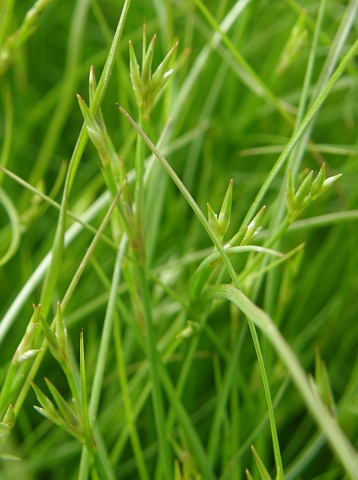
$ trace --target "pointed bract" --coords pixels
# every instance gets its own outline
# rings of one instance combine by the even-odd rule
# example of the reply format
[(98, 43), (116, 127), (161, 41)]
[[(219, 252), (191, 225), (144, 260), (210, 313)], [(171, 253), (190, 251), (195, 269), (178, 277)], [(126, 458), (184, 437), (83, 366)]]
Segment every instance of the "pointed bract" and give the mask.
[(146, 29), (144, 23), (143, 31), (142, 54), (142, 69), (141, 71), (131, 41), (129, 43), (130, 65), (130, 76), (138, 107), (142, 114), (143, 119), (146, 121), (149, 119), (156, 97), (167, 82), (174, 70), (165, 71), (173, 54), (177, 47), (178, 43), (177, 41), (157, 68), (152, 76), (152, 64), (156, 39), (156, 35), (154, 35), (147, 48), (146, 45)]
[(232, 203), (233, 184), (233, 180), (231, 179), (226, 193), (224, 199), (219, 215), (218, 220), (219, 226), (223, 236), (226, 232), (230, 223)]
[(342, 176), (342, 174), (339, 174), (329, 177), (324, 181), (319, 193), (321, 194), (328, 190), (333, 184), (335, 182)]
[(36, 355), (41, 349), (33, 349), (33, 345), (35, 338), (39, 322), (41, 305), (37, 305), (39, 306), (34, 306), (34, 310), (35, 310), (27, 327), (24, 336), (19, 345), (12, 359), (12, 363), (15, 364), (22, 362)]
[(322, 187), (323, 184), (325, 179), (325, 163), (322, 163), (322, 165), (317, 176), (313, 182), (312, 181), (311, 191), (312, 195), (314, 195), (318, 193)]
[(313, 175), (313, 171), (311, 170), (307, 175), (303, 181), (301, 185), (297, 191), (294, 198), (294, 205), (295, 209), (301, 207), (303, 203), (306, 198), (310, 193), (312, 177)]
[(321, 359), (318, 348), (316, 349), (315, 368), (315, 380), (317, 387), (318, 392), (323, 402), (326, 406), (332, 415), (336, 415), (336, 405), (334, 399), (327, 369), (325, 362)]
[(259, 223), (266, 208), (266, 206), (263, 206), (258, 212), (253, 219), (249, 224), (247, 227), (247, 230), (245, 235), (241, 243), (241, 245), (247, 245), (250, 241), (254, 239), (261, 229), (259, 225)]
[[(169, 52), (167, 54), (163, 60), (159, 65), (156, 70), (153, 74), (152, 79), (152, 87), (155, 91), (156, 90), (158, 89), (158, 85), (160, 85), (162, 79), (166, 78), (166, 82), (172, 73), (174, 71), (172, 70), (166, 71), (168, 65), (172, 57), (178, 46), (178, 42), (176, 42)], [(159, 90), (161, 89), (163, 85), (159, 88)]]
[(287, 174), (286, 195), (286, 205), (288, 214), (291, 214), (294, 210), (294, 202), (295, 192), (293, 179), (292, 172), (290, 168), (288, 168), (287, 170)]
[(246, 226), (234, 235), (227, 245), (231, 247), (234, 246), (243, 244), (242, 243), (242, 242), (246, 235), (247, 234), (248, 226)]
[(80, 423), (76, 416), (74, 411), (70, 407), (63, 397), (54, 385), (46, 377), (45, 379), (46, 383), (53, 397), (62, 416), (67, 424), (72, 428), (76, 429), (79, 427)]
[(156, 41), (156, 36), (155, 34), (150, 42), (147, 50), (144, 57), (142, 66), (141, 77), (142, 86), (144, 95), (147, 95), (150, 86), (151, 74), (152, 63), (154, 52), (155, 45)]
[(209, 203), (207, 203), (208, 215), (208, 222), (211, 227), (220, 240), (221, 242), (222, 238), (222, 235), (217, 217), (217, 216), (213, 210)]
[[(46, 413), (47, 418), (49, 418), (53, 421), (58, 420), (59, 416), (52, 402), (51, 401), (41, 390), (34, 382), (30, 382), (35, 392), (37, 398), (40, 403), (47, 414)], [(38, 409), (40, 407), (34, 407)]]
[(90, 67), (89, 84), (89, 104), (91, 105), (93, 97), (94, 97), (97, 86), (95, 71), (93, 66)]
[(15, 423), (16, 417), (15, 411), (13, 405), (9, 405), (9, 406), (4, 416), (2, 423), (7, 425), (10, 430), (14, 427)]
[(135, 54), (133, 46), (131, 41), (129, 41), (130, 64), (130, 76), (137, 103), (140, 109), (142, 106), (142, 92), (141, 77), (139, 65)]
[(68, 342), (67, 331), (66, 326), (63, 319), (62, 312), (60, 307), (60, 303), (58, 301), (57, 305), (56, 324), (56, 336), (59, 346), (63, 352), (63, 356), (67, 366), (71, 368)]
[(64, 359), (62, 351), (56, 338), (55, 335), (46, 321), (41, 316), (40, 318), (40, 323), (46, 339), (49, 349), (56, 360), (62, 363)]
[(260, 475), (261, 479), (264, 480), (272, 480), (264, 464), (260, 458), (258, 454), (253, 446), (251, 446), (251, 449), (255, 459)]

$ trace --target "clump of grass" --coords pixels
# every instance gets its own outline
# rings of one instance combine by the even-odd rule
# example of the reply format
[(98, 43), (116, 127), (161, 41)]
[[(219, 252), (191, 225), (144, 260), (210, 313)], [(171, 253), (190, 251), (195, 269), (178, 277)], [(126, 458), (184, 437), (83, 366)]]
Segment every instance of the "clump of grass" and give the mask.
[(1, 121), (0, 192), (1, 389), (0, 394), (1, 478), (117, 478), (164, 479), (319, 478), (358, 478), (356, 394), (357, 375), (356, 346), (356, 229), (355, 156), (354, 61), (358, 45), (351, 32), (357, 5), (353, 2), (343, 9), (339, 3), (315, 2), (305, 7), (291, 0), (284, 6), (255, 2), (202, 2), (198, 0), (134, 4), (127, 0), (120, 11), (116, 2), (76, 2), (73, 12), (68, 4), (40, 0), (25, 8), (10, 1), (4, 3), (0, 28), (0, 76), (4, 116)]

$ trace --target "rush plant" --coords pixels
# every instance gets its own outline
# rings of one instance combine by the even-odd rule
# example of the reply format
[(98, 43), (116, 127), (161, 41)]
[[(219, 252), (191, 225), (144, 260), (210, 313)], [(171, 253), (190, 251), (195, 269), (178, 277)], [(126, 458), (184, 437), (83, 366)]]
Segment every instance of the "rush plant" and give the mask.
[(357, 360), (357, 236), (356, 58), (358, 45), (354, 32), (358, 1), (272, 2), (194, 0), (131, 2), (77, 0), (73, 2), (4, 0), (0, 6), (0, 470), (1, 480), (17, 478), (183, 480), (293, 480), (297, 478), (358, 479)]

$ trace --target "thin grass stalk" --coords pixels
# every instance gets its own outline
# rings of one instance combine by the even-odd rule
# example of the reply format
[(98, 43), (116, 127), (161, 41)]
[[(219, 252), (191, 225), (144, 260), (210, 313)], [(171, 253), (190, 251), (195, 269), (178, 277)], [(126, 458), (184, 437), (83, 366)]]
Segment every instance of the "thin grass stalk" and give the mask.
[[(9, 87), (4, 89), (5, 92), (3, 100), (5, 104), (5, 123), (3, 135), (3, 143), (1, 148), (0, 157), (0, 165), (2, 168), (6, 168), (10, 157), (11, 146), (13, 137), (13, 111), (11, 93)], [(0, 186), (1, 186), (4, 174), (1, 170), (0, 177)]]
[[(61, 211), (61, 204), (57, 202), (52, 198), (36, 188), (24, 180), (20, 177), (9, 170), (5, 168), (0, 165), (0, 172), (3, 173), (16, 182), (20, 185), (27, 189), (34, 194), (53, 207), (57, 210)], [(97, 234), (97, 229), (88, 223), (83, 220), (78, 216), (73, 213), (69, 210), (65, 211), (67, 216), (79, 224), (85, 229), (93, 234)], [(105, 243), (113, 249), (117, 249), (115, 242), (105, 235), (103, 234), (101, 238)]]
[(344, 72), (350, 62), (358, 52), (358, 40), (356, 40), (334, 72), (332, 76), (318, 97), (301, 122), (299, 128), (295, 131), (267, 177), (255, 198), (242, 223), (242, 228), (248, 224), (255, 214), (272, 182), (279, 172), (286, 161), (290, 153), (322, 105), (337, 82)]
[[(88, 134), (84, 125), (80, 133), (76, 146), (71, 159), (66, 180), (63, 194), (59, 219), (54, 241), (52, 258), (50, 266), (46, 275), (41, 295), (42, 313), (45, 319), (49, 311), (52, 299), (60, 269), (64, 244), (64, 238), (66, 215), (68, 199), (79, 163), (84, 149), (88, 139)], [(91, 113), (96, 113), (103, 98), (109, 81), (110, 74), (113, 68), (114, 60), (114, 56), (117, 50), (127, 12), (130, 4), (130, 0), (126, 0), (122, 12), (112, 44), (108, 57), (97, 88), (90, 106)]]
[[(167, 161), (147, 136), (134, 121), (126, 111), (120, 106), (119, 107), (121, 111), (134, 127), (145, 142), (161, 163), (193, 210), (216, 247), (219, 252), (224, 264), (225, 265), (236, 288), (240, 289), (239, 281), (227, 254), (221, 242), (191, 195)], [(272, 411), (272, 404), (270, 395), (268, 389), (265, 388), (266, 398), (270, 405), (269, 409)], [(265, 378), (263, 378), (264, 384), (268, 384), (268, 382), (264, 368), (260, 369), (261, 373)], [(252, 324), (250, 318), (248, 321), (251, 331), (255, 333), (255, 326)], [(258, 345), (258, 339), (254, 339), (256, 346)], [(272, 421), (270, 426), (275, 427), (274, 421)], [(276, 428), (273, 437), (277, 438)], [(279, 458), (279, 464), (283, 463)], [(256, 352), (260, 352), (259, 348)], [(263, 366), (263, 362), (261, 362), (261, 366)], [(276, 453), (278, 453), (276, 448)]]
[[(200, 340), (200, 336), (198, 333), (191, 341), (182, 366), (178, 380), (175, 387), (177, 398), (181, 399), (187, 380), (191, 371), (195, 355)], [(167, 421), (167, 425), (168, 431), (171, 431), (174, 427), (176, 416), (176, 411), (172, 406), (169, 412)], [(200, 328), (204, 330), (208, 318), (209, 310), (209, 306), (202, 315), (200, 323)]]
[(247, 84), (249, 88), (253, 89), (253, 85), (257, 85), (257, 87), (266, 100), (276, 109), (289, 125), (293, 125), (293, 118), (283, 107), (281, 103), (262, 80), (251, 67), (240, 53), (220, 26), (216, 21), (207, 8), (202, 2), (201, 0), (195, 0), (195, 2), (205, 17), (207, 21), (215, 31), (219, 33), (223, 42), (238, 63), (244, 70), (248, 78), (242, 76), (242, 80)]
[(209, 458), (197, 434), (187, 413), (179, 399), (176, 391), (173, 386), (170, 378), (165, 368), (160, 364), (160, 377), (168, 398), (176, 413), (177, 419), (185, 434), (186, 439), (191, 448), (191, 450), (194, 455), (205, 480), (215, 480), (216, 478), (211, 466)]
[[(144, 143), (141, 137), (137, 136), (135, 164), (136, 175), (135, 196), (135, 223), (137, 231), (136, 235), (138, 243), (137, 248), (140, 250), (136, 253), (139, 255), (139, 260), (141, 264), (144, 264), (146, 255), (144, 241), (144, 206), (145, 208), (144, 199), (144, 177), (145, 173), (144, 162), (145, 156), (144, 147)], [(144, 127), (142, 109), (139, 109), (139, 124), (143, 130)], [(143, 56), (145, 51), (143, 50)]]
[(226, 374), (218, 396), (218, 404), (213, 419), (209, 436), (208, 447), (208, 455), (213, 460), (218, 452), (220, 439), (219, 430), (223, 420), (226, 405), (228, 401), (230, 392), (230, 387), (232, 386), (234, 378), (237, 373), (239, 360), (239, 356), (242, 350), (243, 341), (246, 333), (245, 329), (243, 329), (239, 338), (236, 338), (235, 345), (233, 346), (233, 350), (229, 360)]
[[(49, 311), (59, 272), (64, 244), (65, 224), (68, 198), (79, 162), (88, 139), (88, 135), (85, 126), (83, 126), (80, 133), (70, 164), (65, 184), (59, 219), (55, 237), (52, 255), (50, 265), (46, 275), (41, 296), (41, 303), (44, 302), (42, 313), (46, 320)], [(104, 96), (114, 64), (115, 56), (124, 25), (125, 20), (130, 4), (130, 0), (126, 0), (123, 9), (105, 66), (91, 104), (91, 112), (95, 114)], [(44, 349), (37, 357), (30, 371), (28, 378), (33, 378), (40, 365), (45, 352)], [(21, 391), (16, 403), (19, 410), (27, 394), (30, 385), (29, 381)], [(95, 247), (100, 237), (96, 235), (92, 243)], [(119, 195), (112, 204), (113, 207), (117, 202)], [(110, 217), (108, 215), (104, 218), (108, 221)]]
[(102, 387), (106, 360), (108, 352), (109, 345), (111, 338), (113, 322), (113, 318), (115, 310), (116, 299), (121, 273), (123, 260), (127, 246), (127, 237), (123, 235), (117, 254), (111, 285), (111, 290), (109, 296), (101, 339), (93, 382), (89, 404), (89, 415), (92, 425), (97, 415)]
[[(73, 94), (76, 84), (76, 66), (79, 62), (82, 41), (89, 8), (91, 2), (88, 0), (77, 0), (72, 18), (67, 47), (66, 61), (63, 79), (56, 107), (52, 116), (41, 147), (38, 157), (30, 175), (29, 183), (35, 185), (45, 172), (54, 149), (58, 141), (67, 116), (73, 102)], [(23, 205), (27, 204), (28, 198), (26, 194), (22, 200)]]
[(96, 463), (96, 448), (94, 442), (90, 425), (88, 412), (87, 391), (87, 387), (85, 365), (84, 340), (83, 335), (83, 331), (81, 331), (80, 336), (80, 367), (81, 389), (82, 398), (81, 400), (82, 414), (84, 425), (87, 453), (88, 451), (89, 468), (91, 472), (91, 476), (93, 480), (98, 480), (102, 477), (99, 477), (100, 468), (98, 468), (98, 460)]
[(168, 162), (149, 138), (132, 118), (124, 109), (121, 105), (117, 105), (122, 113), (132, 125), (145, 142), (149, 148), (159, 160), (164, 168), (172, 179), (198, 218), (219, 252), (228, 271), (235, 284), (237, 284), (236, 274), (226, 253), (220, 241), (193, 198), (180, 179)]
[[(326, 8), (326, 0), (321, 0), (319, 9), (311, 47), (297, 113), (295, 123), (294, 130), (298, 129), (304, 117), (304, 113), (306, 108), (316, 55), (317, 55), (318, 42), (325, 10)], [(275, 245), (277, 240), (281, 239), (289, 226), (287, 219), (283, 220), (285, 213), (286, 206), (284, 201), (287, 181), (285, 175), (285, 179), (282, 183), (278, 197), (276, 201), (275, 212), (271, 219), (269, 231), (275, 232), (268, 241), (270, 245)], [(296, 146), (291, 152), (288, 159), (288, 165), (292, 172), (294, 179), (300, 167), (303, 156), (306, 150), (313, 124), (313, 121), (303, 134)], [(278, 273), (277, 269), (273, 269), (268, 273), (264, 304), (265, 311), (272, 315), (275, 307), (276, 294), (278, 287)], [(263, 277), (255, 282), (253, 292), (254, 294), (253, 299), (256, 296), (263, 279)], [(267, 259), (265, 258), (262, 265), (267, 264)]]
[[(327, 0), (321, 0), (316, 22), (314, 34), (311, 47), (304, 80), (295, 122), (294, 130), (297, 130), (303, 120), (308, 100), (309, 90), (311, 83), (314, 65), (317, 54), (319, 36), (321, 31), (324, 14), (326, 7)], [(306, 148), (310, 133), (310, 128), (308, 128), (296, 146), (290, 153), (288, 161), (288, 166), (292, 169), (293, 179), (297, 174), (301, 163), (301, 159)], [(278, 198), (276, 202), (276, 214), (272, 216), (273, 219), (270, 226), (270, 231), (276, 231), (283, 218), (285, 210), (285, 204), (284, 199), (286, 187), (286, 183), (285, 180), (282, 184)]]
[[(313, 71), (317, 50), (319, 36), (321, 29), (326, 4), (326, 0), (321, 0), (314, 33), (300, 99), (298, 111), (296, 116), (294, 130), (298, 129), (304, 117)], [(276, 233), (267, 240), (269, 245), (277, 245), (276, 241), (281, 239), (289, 226), (287, 219), (282, 220), (285, 213), (285, 201), (286, 181), (283, 181), (281, 187), (278, 197), (276, 201), (275, 213), (271, 218), (270, 226), (269, 230)], [(278, 269), (273, 269), (268, 272), (265, 291), (264, 306), (265, 311), (272, 315), (275, 311), (276, 305), (277, 292), (279, 288), (279, 273)], [(294, 176), (296, 175), (305, 151), (314, 122), (311, 122), (293, 150), (291, 152), (288, 159), (288, 164), (292, 171)], [(272, 350), (267, 348), (267, 338), (266, 341), (262, 342), (262, 349), (265, 362), (266, 368), (271, 369), (273, 360)], [(257, 297), (259, 287), (262, 283), (264, 276), (258, 277), (252, 288), (253, 300)], [(276, 434), (273, 443), (276, 458), (278, 443), (277, 435)], [(267, 256), (262, 260), (261, 267), (267, 264)], [(270, 419), (270, 423), (272, 420), (273, 413), (269, 407)], [(284, 472), (281, 462), (280, 469), (283, 476)], [(258, 267), (252, 266), (251, 271)]]
[[(93, 239), (66, 292), (61, 303), (62, 312), (64, 312), (82, 275), (84, 270), (88, 263), (109, 221), (121, 193), (121, 191), (119, 191), (116, 198), (114, 199), (99, 228), (96, 235)], [(18, 413), (25, 399), (31, 385), (29, 380), (33, 380), (40, 366), (47, 349), (47, 342), (45, 339), (41, 346), (42, 351), (36, 357), (27, 376), (27, 380), (24, 384), (14, 406), (16, 412)], [(51, 329), (54, 330), (56, 318), (54, 319), (51, 325)]]
[(117, 361), (117, 366), (123, 400), (125, 411), (125, 418), (138, 468), (139, 475), (141, 480), (149, 480), (149, 477), (145, 463), (139, 436), (136, 427), (132, 404), (128, 386), (128, 380), (125, 365), (121, 330), (118, 315), (114, 315), (114, 330), (115, 350)]
[(261, 375), (262, 380), (265, 394), (269, 418), (275, 460), (276, 468), (281, 472), (283, 478), (284, 472), (280, 448), (277, 431), (272, 400), (270, 390), (268, 379), (266, 371), (265, 361), (261, 349), (260, 344), (254, 322), (248, 322), (250, 332), (252, 337)]
[(151, 311), (151, 304), (148, 284), (144, 267), (139, 264), (138, 273), (139, 285), (142, 297), (143, 309), (145, 324), (145, 333), (146, 347), (149, 363), (149, 372), (152, 385), (152, 400), (159, 445), (163, 473), (166, 478), (172, 478), (172, 474), (173, 462), (169, 447), (165, 424), (165, 414), (161, 387), (162, 373), (165, 369), (162, 363), (157, 349), (153, 321)]
[(317, 393), (313, 389), (308, 379), (297, 358), (272, 320), (264, 311), (260, 309), (247, 298), (244, 294), (231, 285), (209, 286), (206, 291), (207, 298), (212, 299), (225, 299), (230, 301), (236, 305), (262, 332), (268, 339), (287, 368), (301, 396), (316, 422), (325, 434), (333, 450), (341, 461), (347, 472), (352, 480), (358, 480), (358, 456), (354, 449), (335, 420), (331, 416)]
[[(21, 309), (26, 303), (31, 294), (39, 284), (45, 274), (48, 267), (51, 261), (52, 253), (51, 250), (43, 259), (24, 286), (20, 291), (10, 307), (5, 314), (0, 325), (0, 346), (5, 338), (6, 334), (11, 327), (15, 320), (17, 315)], [(88, 222), (96, 216), (108, 203), (108, 198), (106, 194), (104, 194), (90, 206), (83, 216), (83, 219)], [(73, 224), (67, 231), (65, 235), (65, 247), (69, 246), (77, 237), (82, 230), (81, 226), (77, 224)]]
[[(240, 446), (222, 474), (219, 480), (231, 480), (232, 476), (231, 470), (233, 467), (243, 456), (250, 448), (250, 447), (256, 439), (260, 438), (260, 435), (264, 430), (266, 426), (269, 421), (269, 416), (267, 411), (256, 427)], [(290, 379), (288, 375), (287, 375), (279, 390), (275, 396), (273, 402), (274, 410), (279, 405), (283, 398), (287, 388), (289, 384)]]

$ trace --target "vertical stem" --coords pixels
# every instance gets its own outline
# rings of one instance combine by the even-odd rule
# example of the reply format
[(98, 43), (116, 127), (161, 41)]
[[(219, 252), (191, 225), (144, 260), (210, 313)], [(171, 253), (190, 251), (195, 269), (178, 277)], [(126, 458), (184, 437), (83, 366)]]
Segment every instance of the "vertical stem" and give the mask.
[(157, 349), (153, 325), (153, 321), (151, 313), (150, 295), (144, 266), (140, 264), (138, 268), (139, 286), (141, 291), (143, 304), (145, 323), (146, 337), (146, 346), (149, 363), (149, 369), (152, 386), (152, 399), (155, 421), (158, 437), (161, 460), (164, 478), (168, 479), (173, 478), (172, 473), (172, 460), (169, 448), (165, 425), (165, 418), (164, 407), (160, 382), (160, 376), (159, 372), (160, 368), (164, 369), (161, 363)]
[[(136, 172), (135, 202), (135, 220), (137, 244), (136, 247), (139, 257), (140, 265), (145, 263), (144, 227), (143, 215), (144, 209), (144, 159), (145, 153), (143, 140), (138, 134), (137, 138), (135, 166)], [(139, 118), (138, 122), (142, 129), (144, 127), (144, 123), (141, 109), (139, 109)]]
[(125, 365), (121, 329), (117, 314), (114, 318), (114, 337), (116, 349), (117, 365), (121, 391), (122, 391), (124, 408), (125, 408), (126, 420), (136, 461), (140, 479), (143, 480), (149, 480), (149, 478), (144, 459), (138, 432), (135, 423), (135, 415), (134, 415), (132, 403), (128, 386), (128, 380)]
[[(165, 419), (165, 413), (159, 374), (159, 365), (161, 361), (157, 349), (152, 317), (150, 295), (147, 277), (146, 278), (145, 267), (146, 260), (144, 238), (144, 173), (145, 146), (142, 137), (137, 136), (136, 155), (135, 163), (136, 171), (135, 206), (135, 219), (137, 243), (134, 247), (138, 256), (139, 263), (137, 268), (138, 280), (138, 288), (141, 296), (145, 327), (145, 333), (146, 347), (149, 363), (149, 369), (152, 386), (152, 399), (155, 421), (159, 443), (159, 449), (162, 462), (162, 467), (165, 478), (172, 478), (172, 461), (166, 436)], [(139, 108), (139, 125), (144, 128), (143, 114)]]

